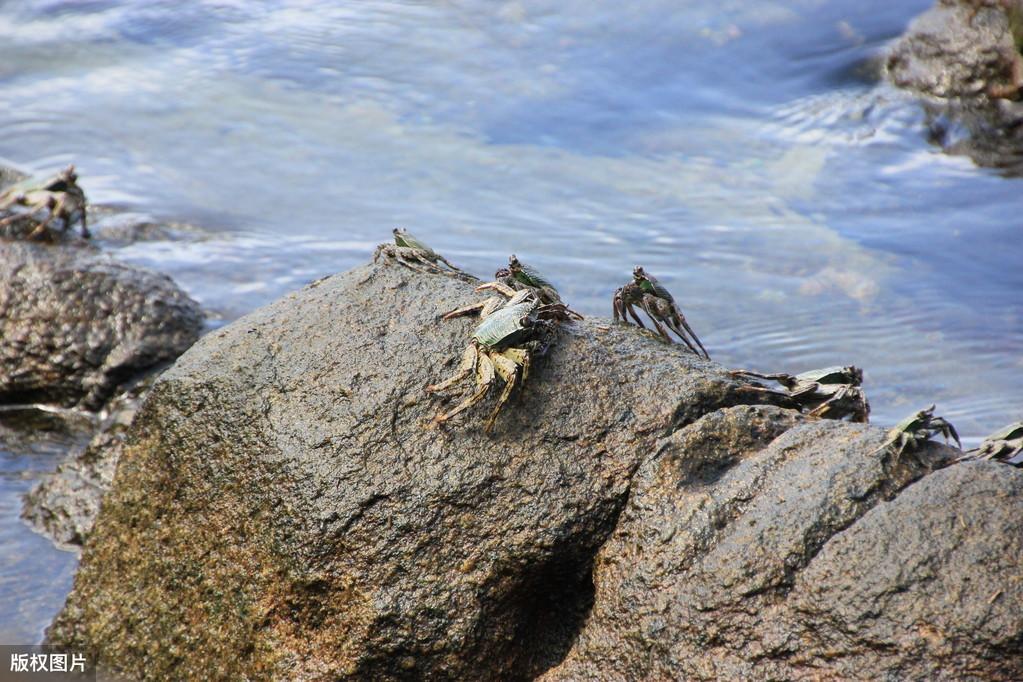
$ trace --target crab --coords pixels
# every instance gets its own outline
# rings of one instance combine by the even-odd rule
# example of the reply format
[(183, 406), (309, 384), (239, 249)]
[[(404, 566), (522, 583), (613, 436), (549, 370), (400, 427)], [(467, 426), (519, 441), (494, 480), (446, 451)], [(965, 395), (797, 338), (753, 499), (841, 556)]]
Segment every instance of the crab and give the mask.
[(473, 333), (454, 375), (439, 383), (427, 386), (426, 391), (432, 394), (442, 393), (463, 380), (471, 373), (475, 375), (475, 391), (450, 411), (438, 414), (433, 423), (444, 423), (483, 400), (498, 378), (504, 381), (504, 388), (485, 424), (484, 431), (490, 433), (502, 408), (507, 402), (516, 386), (523, 386), (528, 377), (533, 356), (544, 354), (555, 336), (557, 324), (572, 319), (564, 303), (542, 304), (531, 288), (512, 293), (512, 297), (501, 305), (494, 308), (490, 303), (452, 311), (445, 318), (466, 314), (472, 310), (479, 310), (482, 321)]
[[(73, 166), (69, 166), (55, 175), (42, 180), (30, 179), (15, 184), (0, 193), (0, 214), (6, 214), (0, 220), (0, 228), (7, 228), (20, 221), (27, 219), (35, 223), (27, 235), (27, 239), (35, 239), (49, 234), (48, 230), (55, 219), (62, 222), (63, 232), (67, 232), (75, 222), (79, 223), (82, 238), (91, 237), (87, 225), (86, 208), (87, 202), (84, 192), (77, 183), (77, 175)], [(45, 211), (45, 218), (39, 220), (37, 216)]]
[(671, 294), (651, 275), (647, 274), (641, 266), (635, 266), (633, 273), (633, 281), (615, 290), (613, 298), (613, 314), (615, 321), (621, 320), (627, 323), (627, 312), (641, 328), (645, 326), (635, 311), (634, 306), (640, 306), (647, 313), (660, 335), (668, 342), (672, 340), (665, 327), (673, 332), (696, 354), (710, 359), (710, 356), (688, 323)]
[[(477, 286), (477, 291), (494, 290), (509, 299), (521, 291), (531, 291), (541, 304), (548, 305), (560, 304), (564, 305), (556, 289), (533, 268), (522, 264), (513, 253), (509, 259), (509, 267), (498, 269), (495, 273), (494, 280)], [(444, 315), (446, 319), (476, 311), (492, 312), (506, 300), (498, 297), (492, 297), (484, 301)], [(575, 319), (582, 320), (583, 316), (565, 305), (565, 311)]]
[[(535, 268), (521, 262), (513, 253), (509, 258), (509, 265), (507, 269), (514, 283), (514, 288), (530, 288), (535, 291), (540, 301), (545, 304), (561, 303), (561, 298), (555, 287)], [(499, 269), (498, 274), (503, 272)]]
[(935, 404), (930, 407), (916, 412), (900, 422), (888, 432), (886, 440), (875, 452), (888, 449), (897, 457), (908, 451), (914, 451), (937, 434), (942, 434), (947, 444), (951, 437), (961, 449), (961, 443), (954, 426), (943, 418), (934, 416)]
[(809, 408), (808, 416), (838, 419), (849, 417), (850, 421), (866, 423), (869, 418), (870, 406), (861, 387), (863, 376), (861, 368), (853, 366), (837, 366), (813, 370), (794, 375), (785, 373), (765, 374), (747, 370), (735, 370), (729, 373), (734, 377), (747, 376), (776, 381), (786, 389), (784, 393), (766, 387), (748, 386), (749, 390), (785, 395), (793, 400), (802, 408)]
[(1001, 461), (1014, 466), (1023, 467), (1023, 421), (1019, 421), (1002, 428), (987, 436), (982, 442), (979, 447), (968, 451), (960, 461), (983, 459)]
[[(473, 279), (423, 242), (403, 228), (393, 228), (394, 243), (385, 243), (378, 245), (374, 253), (374, 262), (378, 261), (381, 255), (392, 259), (414, 271), (424, 273), (431, 272), (466, 279)], [(439, 263), (443, 263), (446, 268), (442, 267)]]

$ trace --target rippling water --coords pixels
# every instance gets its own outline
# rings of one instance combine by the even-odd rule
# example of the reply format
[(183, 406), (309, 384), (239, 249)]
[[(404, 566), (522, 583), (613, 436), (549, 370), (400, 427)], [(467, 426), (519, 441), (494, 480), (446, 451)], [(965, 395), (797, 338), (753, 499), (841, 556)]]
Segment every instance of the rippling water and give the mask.
[[(609, 315), (611, 293), (639, 262), (669, 286), (712, 355), (728, 365), (778, 371), (851, 363), (864, 367), (874, 423), (888, 425), (932, 401), (972, 444), (988, 431), (1023, 416), (1023, 271), (1018, 262), (1020, 184), (928, 145), (916, 102), (876, 82), (871, 60), (929, 1), (879, 2), (609, 2), (605, 0), (396, 2), (10, 1), (0, 3), (0, 155), (31, 171), (48, 171), (74, 160), (92, 202), (205, 227), (210, 233), (192, 240), (113, 247), (122, 258), (169, 272), (216, 316), (217, 325), (319, 277), (363, 262), (394, 225), (405, 225), (461, 266), (485, 276), (514, 252), (553, 275), (566, 299), (584, 313)], [(17, 524), (17, 496), (46, 460), (2, 452), (6, 476), (0, 490), (0, 531), (5, 538), (0, 604), (24, 601), (29, 607), (0, 611), (0, 633), (36, 633), (53, 614), (67, 589), (67, 558)], [(46, 600), (36, 600), (40, 565), (55, 576)], [(31, 565), (13, 558), (27, 552), (47, 557)]]

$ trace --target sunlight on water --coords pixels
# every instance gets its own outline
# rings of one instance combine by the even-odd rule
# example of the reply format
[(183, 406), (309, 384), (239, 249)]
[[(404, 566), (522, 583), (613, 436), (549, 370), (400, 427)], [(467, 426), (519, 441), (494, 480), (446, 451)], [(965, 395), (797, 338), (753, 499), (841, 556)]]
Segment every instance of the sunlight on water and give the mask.
[[(321, 276), (364, 263), (393, 226), (406, 226), (462, 267), (486, 277), (515, 253), (550, 274), (574, 309), (609, 316), (611, 293), (639, 262), (671, 288), (714, 358), (734, 367), (791, 372), (851, 362), (864, 368), (875, 423), (886, 425), (933, 401), (973, 444), (980, 436), (1023, 415), (1023, 271), (1017, 263), (1019, 180), (1007, 180), (926, 144), (921, 110), (910, 98), (872, 81), (872, 58), (930, 1), (713, 3), (553, 1), (325, 2), (34, 2), (19, 0), (0, 5), (0, 155), (36, 172), (75, 162), (91, 201), (202, 227), (179, 240), (105, 245), (126, 261), (168, 272), (208, 309), (217, 327)], [(30, 633), (38, 631), (62, 596), (72, 564), (50, 550), (44, 566), (7, 561), (0, 579), (2, 600), (27, 602), (42, 594), (30, 574), (54, 576)], [(45, 546), (17, 521), (18, 499), (40, 464), (10, 453), (0, 532)], [(22, 627), (12, 615), (2, 615), (3, 628)]]

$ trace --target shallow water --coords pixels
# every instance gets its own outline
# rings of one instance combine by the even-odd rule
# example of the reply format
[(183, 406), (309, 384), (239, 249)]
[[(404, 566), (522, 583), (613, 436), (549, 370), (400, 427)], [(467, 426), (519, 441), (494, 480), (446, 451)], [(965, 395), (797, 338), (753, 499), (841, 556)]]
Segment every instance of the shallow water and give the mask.
[[(713, 357), (732, 366), (793, 372), (836, 363), (863, 366), (875, 424), (888, 425), (933, 401), (971, 445), (993, 429), (1023, 416), (1023, 275), (1017, 249), (1020, 183), (945, 154), (925, 140), (922, 111), (913, 100), (876, 82), (870, 59), (930, 2), (613, 2), (602, 0), (324, 3), (311, 1), (73, 2), (10, 0), (0, 4), (0, 155), (31, 171), (49, 171), (74, 160), (92, 202), (205, 227), (202, 239), (114, 247), (122, 258), (169, 272), (224, 323), (313, 279), (364, 262), (395, 225), (405, 225), (457, 264), (484, 276), (514, 253), (551, 274), (574, 309), (609, 316), (611, 293), (639, 262), (671, 289)], [(37, 633), (58, 607), (68, 584), (68, 557), (29, 533), (16, 519), (19, 495), (44, 461), (4, 452), (0, 532), (5, 538), (0, 603), (26, 605), (0, 611), (0, 635)], [(46, 599), (38, 599), (37, 578), (54, 575)], [(28, 565), (13, 557), (43, 556)]]

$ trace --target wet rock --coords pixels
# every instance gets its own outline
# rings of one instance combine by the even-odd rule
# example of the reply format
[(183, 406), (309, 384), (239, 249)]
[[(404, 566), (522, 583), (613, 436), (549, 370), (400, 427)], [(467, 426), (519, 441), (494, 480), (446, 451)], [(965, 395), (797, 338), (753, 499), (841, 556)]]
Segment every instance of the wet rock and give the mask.
[(617, 528), (594, 560), (595, 606), (567, 658), (543, 680), (752, 679), (1019, 679), (1023, 673), (1023, 587), (1018, 578), (1023, 552), (1023, 475), (1007, 467), (968, 468), (962, 464), (929, 473), (952, 462), (960, 451), (932, 443), (917, 456), (894, 457), (880, 447), (885, 435), (875, 427), (814, 421), (772, 407), (736, 407), (711, 414), (669, 438), (657, 456), (646, 461), (639, 470)]
[(745, 390), (725, 369), (636, 329), (592, 319), (567, 325), (558, 344), (534, 368), (524, 393), (502, 413), (491, 437), (481, 425), (496, 396), (444, 429), (429, 426), (441, 406), (422, 389), (453, 372), (474, 321), (440, 321), (439, 314), (478, 299), (468, 283), (381, 263), (322, 280), (201, 340), (161, 377), (130, 428), (114, 482), (86, 544), (74, 589), (47, 637), (133, 677), (148, 679), (531, 679), (943, 679), (1019, 677), (1023, 631), (1023, 587), (1020, 583), (1023, 470), (988, 463), (948, 466), (960, 452), (936, 443), (897, 459), (885, 448), (882, 428), (809, 418), (775, 406), (743, 403), (772, 395)]
[(591, 559), (615, 525), (635, 469), (666, 435), (721, 407), (760, 398), (716, 365), (635, 329), (589, 320), (566, 326), (560, 342), (535, 366), (521, 398), (503, 411), (490, 438), (481, 425), (493, 400), (442, 430), (428, 425), (442, 405), (425, 394), (424, 387), (452, 373), (475, 321), (437, 319), (446, 310), (478, 300), (470, 285), (442, 276), (417, 274), (394, 264), (380, 264), (322, 280), (201, 340), (161, 377), (131, 428), (115, 480), (85, 549), (73, 592), (48, 638), (91, 653), (108, 666), (142, 678), (396, 679), (400, 678), (529, 679), (561, 660), (592, 606)]
[(925, 96), (931, 138), (951, 152), (970, 155), (978, 164), (1004, 168), (1015, 173), (1023, 169), (1023, 103), (1019, 102), (1023, 75), (1023, 59), (1018, 48), (1023, 41), (1023, 2), (1019, 0), (940, 0), (929, 10), (914, 20), (906, 32), (891, 48), (886, 58), (887, 74), (894, 84)]
[(168, 277), (116, 262), (85, 242), (58, 246), (18, 241), (0, 241), (0, 380), (0, 404), (41, 403), (97, 409), (121, 387), (144, 372), (174, 359), (197, 339), (203, 322), (198, 304), (181, 291)]
[(85, 446), (75, 448), (67, 459), (59, 465), (55, 471), (47, 475), (26, 495), (22, 516), (38, 530), (63, 546), (81, 546), (92, 528), (103, 496), (110, 487), (125, 440), (126, 433), (142, 400), (154, 381), (156, 375), (150, 375), (128, 390), (120, 394), (106, 406), (94, 434)]

